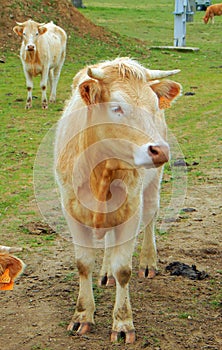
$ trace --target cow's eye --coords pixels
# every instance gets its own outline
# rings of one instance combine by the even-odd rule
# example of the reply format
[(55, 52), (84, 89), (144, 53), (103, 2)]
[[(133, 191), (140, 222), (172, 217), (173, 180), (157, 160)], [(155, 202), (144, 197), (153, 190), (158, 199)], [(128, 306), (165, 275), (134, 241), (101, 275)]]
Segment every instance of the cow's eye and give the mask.
[(114, 106), (111, 108), (112, 112), (116, 114), (120, 117), (123, 115), (123, 111), (121, 107), (119, 106)]
[(40, 35), (39, 34), (39, 32), (36, 32), (36, 36)]
[(22, 36), (26, 36), (26, 33), (25, 32), (21, 33), (24, 35)]

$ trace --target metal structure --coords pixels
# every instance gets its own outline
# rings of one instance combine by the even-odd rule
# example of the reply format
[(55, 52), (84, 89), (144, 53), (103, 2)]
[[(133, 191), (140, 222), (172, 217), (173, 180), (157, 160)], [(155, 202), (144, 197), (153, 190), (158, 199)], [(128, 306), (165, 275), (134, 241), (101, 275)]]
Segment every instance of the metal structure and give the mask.
[(186, 46), (186, 22), (190, 22), (193, 20), (193, 16), (195, 9), (195, 1), (193, 0), (175, 0), (175, 7), (174, 16), (175, 14), (174, 21), (174, 46), (177, 47), (182, 47)]

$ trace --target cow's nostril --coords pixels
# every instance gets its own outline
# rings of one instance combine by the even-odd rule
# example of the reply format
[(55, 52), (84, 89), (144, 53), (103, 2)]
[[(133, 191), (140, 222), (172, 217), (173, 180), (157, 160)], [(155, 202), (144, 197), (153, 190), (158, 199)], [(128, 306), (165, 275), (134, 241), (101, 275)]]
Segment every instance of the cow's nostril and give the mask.
[(159, 151), (158, 153), (158, 148), (153, 146), (149, 146), (148, 152), (149, 152), (151, 156), (153, 155), (155, 155), (153, 156), (158, 155)]
[(148, 153), (150, 157), (151, 157), (153, 162), (156, 167), (160, 166), (167, 162), (169, 159), (169, 149), (168, 147), (164, 145), (160, 145), (156, 146), (150, 145), (148, 148)]

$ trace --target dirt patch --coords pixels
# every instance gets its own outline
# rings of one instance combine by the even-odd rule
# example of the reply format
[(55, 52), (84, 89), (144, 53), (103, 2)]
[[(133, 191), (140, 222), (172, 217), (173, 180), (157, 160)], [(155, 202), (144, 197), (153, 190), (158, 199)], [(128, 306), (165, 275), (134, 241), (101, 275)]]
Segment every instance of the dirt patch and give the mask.
[[(188, 190), (185, 206), (196, 210), (186, 212), (177, 220), (169, 224), (167, 234), (157, 236), (157, 242), (159, 258), (159, 273), (154, 280), (139, 280), (137, 275), (141, 236), (139, 237), (133, 260), (133, 273), (130, 285), (130, 292), (137, 338), (136, 344), (125, 346), (122, 342), (112, 345), (109, 340), (112, 323), (112, 312), (115, 295), (115, 288), (104, 288), (98, 287), (97, 282), (103, 252), (99, 252), (94, 277), (94, 292), (97, 308), (95, 318), (96, 324), (92, 330), (87, 336), (81, 337), (69, 334), (66, 329), (74, 311), (78, 292), (78, 275), (74, 259), (73, 246), (71, 242), (57, 235), (52, 245), (42, 245), (31, 250), (25, 250), (19, 255), (27, 265), (25, 272), (17, 282), (14, 291), (1, 293), (0, 349), (13, 350), (21, 349), (25, 350), (44, 349), (52, 350), (71, 349), (101, 350), (110, 349), (162, 349), (166, 350), (203, 349), (211, 349), (218, 350), (222, 348), (222, 312), (221, 301), (222, 269), (221, 265), (222, 257), (221, 241), (222, 207), (218, 193), (221, 193), (221, 186), (217, 183), (208, 185), (201, 185)], [(206, 271), (209, 277), (202, 280), (193, 280), (180, 276), (172, 276), (166, 270), (166, 266), (175, 260), (191, 265), (196, 265), (197, 269)], [(37, 229), (45, 229), (44, 224), (37, 223), (36, 227), (32, 222), (26, 233), (20, 233), (44, 239), (44, 232), (33, 232)]]

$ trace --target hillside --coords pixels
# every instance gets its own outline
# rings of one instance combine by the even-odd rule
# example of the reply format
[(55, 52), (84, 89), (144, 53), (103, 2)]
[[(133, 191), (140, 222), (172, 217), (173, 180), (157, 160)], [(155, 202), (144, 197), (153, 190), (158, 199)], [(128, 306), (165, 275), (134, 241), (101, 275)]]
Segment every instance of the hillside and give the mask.
[(13, 0), (3, 0), (1, 4), (0, 15), (0, 25), (1, 29), (0, 34), (0, 50), (19, 48), (18, 39), (11, 29), (16, 25), (16, 21), (23, 22), (31, 18), (32, 19), (41, 23), (52, 21), (56, 24), (64, 28), (67, 32), (69, 34), (74, 32), (76, 36), (83, 37), (87, 35), (102, 41), (109, 41), (109, 34), (101, 27), (95, 25), (87, 19), (67, 0), (45, 0), (41, 1), (39, 0), (32, 2), (23, 0), (19, 1)]

